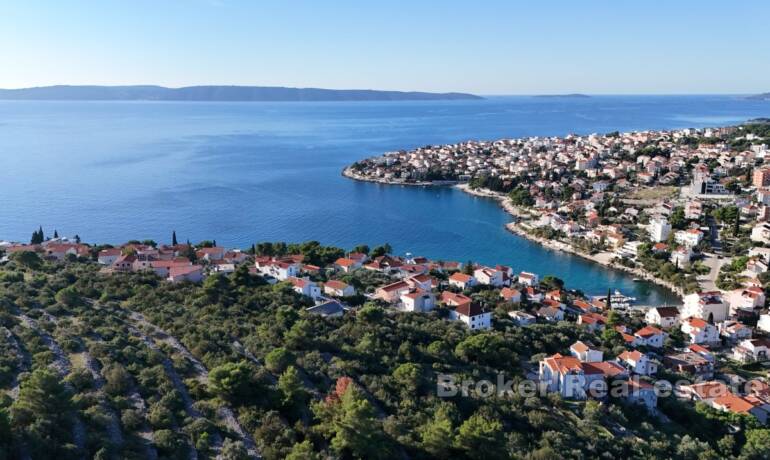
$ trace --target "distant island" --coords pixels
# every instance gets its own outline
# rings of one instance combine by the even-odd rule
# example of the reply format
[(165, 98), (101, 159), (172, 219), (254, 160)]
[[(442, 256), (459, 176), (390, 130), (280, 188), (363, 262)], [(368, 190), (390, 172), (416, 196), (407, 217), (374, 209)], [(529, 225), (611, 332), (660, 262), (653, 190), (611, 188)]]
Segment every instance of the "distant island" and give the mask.
[(569, 94), (550, 94), (536, 95), (533, 97), (548, 98), (589, 98), (590, 96), (585, 94), (577, 93), (571, 93)]
[(748, 96), (747, 99), (756, 100), (770, 100), (770, 92), (765, 92), (767, 93), (755, 94), (757, 95)]
[(16, 89), (0, 89), (0, 100), (38, 100), (129, 101), (263, 101), (395, 101), (422, 100), (465, 100), (484, 99), (480, 96), (464, 93), (440, 93), (364, 90), (338, 90), (311, 88), (270, 87), (248, 86), (195, 86), (176, 88), (149, 85), (129, 86), (78, 86), (59, 85), (53, 86)]

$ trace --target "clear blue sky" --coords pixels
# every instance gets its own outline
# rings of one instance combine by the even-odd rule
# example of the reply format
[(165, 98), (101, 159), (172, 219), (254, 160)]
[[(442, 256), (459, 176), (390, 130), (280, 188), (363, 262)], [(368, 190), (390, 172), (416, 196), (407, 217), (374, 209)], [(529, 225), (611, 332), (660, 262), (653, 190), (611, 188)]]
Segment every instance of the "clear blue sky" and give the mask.
[(767, 21), (770, 16), (770, 1), (717, 2), (713, 1), (443, 1), (141, 0), (0, 0), (0, 87), (7, 88), (60, 84), (158, 84), (168, 86), (226, 84), (476, 92), (480, 94), (587, 93), (749, 93), (770, 91), (770, 36)]

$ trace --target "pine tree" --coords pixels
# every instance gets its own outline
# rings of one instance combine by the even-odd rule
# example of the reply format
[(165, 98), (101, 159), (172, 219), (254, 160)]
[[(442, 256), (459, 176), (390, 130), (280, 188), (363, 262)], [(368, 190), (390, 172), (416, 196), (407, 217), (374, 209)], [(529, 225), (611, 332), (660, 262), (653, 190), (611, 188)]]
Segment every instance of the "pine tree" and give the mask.
[(177, 238), (175, 230), (173, 231), (172, 232), (172, 245), (175, 246), (178, 244)]

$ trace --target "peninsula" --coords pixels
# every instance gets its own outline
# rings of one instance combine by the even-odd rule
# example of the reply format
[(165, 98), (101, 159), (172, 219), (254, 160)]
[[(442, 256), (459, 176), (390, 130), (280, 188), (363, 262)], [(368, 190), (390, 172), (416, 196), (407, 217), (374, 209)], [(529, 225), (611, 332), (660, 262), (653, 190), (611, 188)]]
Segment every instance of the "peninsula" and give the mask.
[(75, 86), (60, 85), (54, 86), (13, 89), (0, 89), (0, 100), (30, 100), (137, 101), (215, 101), (252, 102), (256, 101), (275, 102), (301, 101), (374, 101), (445, 100), (457, 100), (484, 99), (479, 96), (465, 93), (443, 93), (361, 90), (339, 90), (312, 88), (269, 87), (251, 86), (195, 86), (175, 88), (148, 85), (130, 86)]
[(725, 296), (748, 301), (752, 308), (763, 306), (763, 301), (750, 302), (749, 288), (762, 290), (770, 279), (767, 270), (770, 252), (761, 246), (770, 242), (770, 167), (764, 164), (770, 142), (770, 123), (756, 120), (740, 126), (666, 131), (653, 131), (508, 139), (489, 142), (473, 141), (394, 152), (357, 162), (344, 170), (344, 175), (354, 179), (406, 185), (455, 185), (467, 192), (497, 199), (516, 220), (507, 226), (509, 230), (551, 248), (571, 252), (605, 265), (631, 272), (683, 294), (721, 290)]

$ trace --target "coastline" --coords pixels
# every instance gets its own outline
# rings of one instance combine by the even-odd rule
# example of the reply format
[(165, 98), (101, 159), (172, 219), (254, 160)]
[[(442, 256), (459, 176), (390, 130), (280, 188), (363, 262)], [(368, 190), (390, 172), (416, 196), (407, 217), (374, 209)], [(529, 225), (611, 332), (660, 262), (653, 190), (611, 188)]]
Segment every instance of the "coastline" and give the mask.
[(471, 189), (468, 184), (455, 181), (449, 181), (435, 182), (431, 181), (411, 182), (405, 182), (398, 180), (376, 179), (358, 174), (346, 167), (341, 174), (350, 179), (387, 185), (426, 186), (451, 186), (467, 194), (479, 197), (494, 199), (505, 212), (516, 219), (504, 226), (508, 231), (518, 236), (540, 245), (544, 248), (568, 253), (608, 268), (625, 272), (669, 290), (681, 298), (685, 295), (681, 288), (669, 282), (656, 277), (639, 268), (632, 268), (613, 263), (610, 253), (589, 254), (575, 248), (571, 245), (560, 241), (550, 240), (534, 236), (529, 233), (516, 222), (519, 218), (529, 216), (529, 213), (510, 203), (505, 194), (485, 189)]
[[(685, 295), (681, 288), (669, 282), (656, 277), (639, 268), (632, 268), (617, 264), (612, 262), (612, 253), (589, 254), (575, 248), (571, 245), (560, 241), (541, 238), (530, 234), (515, 221), (505, 225), (508, 231), (528, 240), (539, 244), (545, 248), (572, 254), (605, 267), (626, 272), (670, 290), (681, 297)], [(505, 211), (517, 219), (527, 214), (519, 208), (509, 202), (504, 194), (485, 189), (472, 189), (466, 184), (459, 184), (454, 187), (471, 195), (495, 199)]]

